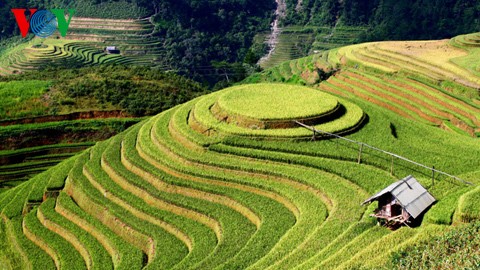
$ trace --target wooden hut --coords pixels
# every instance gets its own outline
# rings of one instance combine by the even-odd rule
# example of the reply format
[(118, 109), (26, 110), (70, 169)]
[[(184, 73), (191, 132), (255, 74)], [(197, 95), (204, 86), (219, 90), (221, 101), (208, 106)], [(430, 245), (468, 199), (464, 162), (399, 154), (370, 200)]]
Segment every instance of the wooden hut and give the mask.
[(107, 46), (105, 49), (106, 53), (109, 54), (119, 54), (120, 52), (120, 50), (115, 46)]
[(375, 217), (380, 220), (386, 221), (386, 224), (404, 224), (409, 223), (416, 219), (430, 207), (436, 200), (414, 177), (410, 175), (405, 178), (394, 183), (384, 189), (363, 202), (363, 205), (368, 204), (374, 201), (378, 201), (378, 207), (371, 216)]

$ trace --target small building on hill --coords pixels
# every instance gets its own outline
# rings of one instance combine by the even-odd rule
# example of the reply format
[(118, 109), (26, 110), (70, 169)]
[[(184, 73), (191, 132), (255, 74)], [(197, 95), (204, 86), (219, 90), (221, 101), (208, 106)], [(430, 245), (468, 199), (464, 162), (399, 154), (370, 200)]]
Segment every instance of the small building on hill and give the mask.
[(410, 223), (416, 219), (430, 207), (436, 200), (414, 177), (410, 175), (405, 178), (394, 183), (379, 192), (371, 197), (364, 201), (362, 205), (368, 204), (374, 201), (378, 201), (378, 207), (371, 216), (375, 217), (380, 220), (386, 221), (386, 225), (403, 224)]
[(119, 54), (120, 52), (120, 50), (115, 46), (107, 46), (105, 49), (106, 53), (109, 54)]

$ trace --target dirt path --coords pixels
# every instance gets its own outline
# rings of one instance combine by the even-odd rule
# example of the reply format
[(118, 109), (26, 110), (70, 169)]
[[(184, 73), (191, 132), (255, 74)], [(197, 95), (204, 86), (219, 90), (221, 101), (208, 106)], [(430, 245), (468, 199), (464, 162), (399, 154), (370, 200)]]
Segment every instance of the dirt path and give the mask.
[(279, 27), (279, 23), (280, 19), (284, 18), (286, 14), (286, 4), (285, 0), (276, 0), (277, 6), (277, 8), (275, 14), (275, 19), (271, 25), (272, 27), (272, 32), (269, 37), (267, 41), (267, 45), (269, 46), (269, 52), (258, 61), (259, 66), (260, 65), (269, 60), (275, 51), (277, 45), (279, 41), (279, 37), (281, 33), (282, 29)]

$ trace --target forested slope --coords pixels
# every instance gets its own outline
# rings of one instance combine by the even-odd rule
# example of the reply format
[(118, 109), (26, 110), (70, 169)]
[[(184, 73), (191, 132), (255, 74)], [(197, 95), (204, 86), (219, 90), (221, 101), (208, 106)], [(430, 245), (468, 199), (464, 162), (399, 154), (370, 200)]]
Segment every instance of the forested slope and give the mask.
[(334, 0), (286, 0), (287, 6), (287, 15), (284, 21), (285, 25), (312, 25), (319, 26), (336, 24), (338, 20), (344, 25), (368, 25), (370, 29), (362, 39), (369, 40), (412, 39), (434, 39), (451, 37), (459, 34), (475, 32), (480, 30), (480, 2), (473, 0), (359, 0), (346, 0), (342, 1)]
[[(10, 9), (16, 7), (35, 7), (48, 9), (55, 8), (76, 8), (76, 17), (97, 17), (113, 19), (123, 19), (127, 18), (136, 19), (146, 17), (155, 25), (155, 29), (147, 38), (157, 40), (157, 47), (162, 49), (159, 56), (168, 70), (174, 70), (178, 73), (185, 74), (200, 81), (215, 82), (224, 77), (212, 63), (224, 61), (231, 63), (242, 63), (251, 45), (255, 34), (262, 31), (268, 31), (272, 20), (276, 2), (270, 0), (252, 1), (239, 0), (229, 1), (200, 1), (196, 0), (180, 1), (169, 0), (163, 1), (93, 1), (89, 0), (73, 1), (60, 0), (50, 1), (39, 0), (31, 1), (14, 1), (8, 0), (0, 9), (1, 38), (11, 37), (19, 34), (13, 14)], [(259, 58), (263, 52), (259, 51), (254, 58)]]
[[(148, 38), (156, 40), (165, 68), (211, 84), (224, 80), (230, 82), (242, 79), (248, 71), (242, 64), (254, 65), (267, 50), (262, 40), (258, 43), (254, 43), (255, 35), (268, 33), (273, 20), (276, 2), (272, 0), (241, 0), (227, 1), (213, 0), (209, 1), (191, 0), (182, 1), (168, 0), (161, 1), (127, 0), (114, 1), (96, 0), (87, 0), (75, 1), (59, 0), (47, 1), (43, 0), (17, 1), (7, 0), (0, 7), (1, 38), (15, 36), (18, 32), (14, 17), (10, 9), (14, 7), (65, 8), (76, 8), (76, 17), (97, 17), (113, 19), (137, 18), (148, 18), (156, 26)], [(299, 39), (307, 47), (300, 50), (303, 54), (296, 57), (306, 56), (310, 49), (315, 50), (332, 47), (328, 43), (343, 45), (369, 40), (414, 39), (429, 39), (450, 38), (459, 34), (475, 32), (480, 30), (480, 2), (473, 0), (435, 0), (431, 1), (421, 0), (343, 0), (285, 0), (286, 6), (285, 17), (280, 20), (281, 27), (293, 26), (300, 30), (299, 35), (307, 31), (310, 40)], [(287, 38), (287, 43), (296, 39)], [(339, 39), (334, 35), (340, 31)], [(350, 33), (351, 28), (358, 33)]]

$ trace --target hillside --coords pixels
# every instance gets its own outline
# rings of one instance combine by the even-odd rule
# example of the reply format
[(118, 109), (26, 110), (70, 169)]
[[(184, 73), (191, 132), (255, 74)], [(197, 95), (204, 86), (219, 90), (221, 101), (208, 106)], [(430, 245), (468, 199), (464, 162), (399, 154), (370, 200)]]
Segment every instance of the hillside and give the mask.
[(477, 60), (480, 47), (477, 34), (471, 34), (456, 37), (450, 40), (401, 42), (384, 42), (370, 43), (348, 46), (312, 56), (284, 63), (278, 66), (251, 77), (246, 81), (253, 82), (287, 82), (311, 85), (324, 91), (351, 98), (359, 98), (386, 108), (404, 117), (448, 130), (475, 137), (480, 136), (480, 74)]
[[(475, 222), (467, 225), (451, 228), (442, 234), (429, 241), (425, 241), (417, 246), (411, 248), (405, 252), (397, 254), (395, 260), (402, 269), (421, 269), (424, 267), (439, 269), (474, 268), (478, 267), (480, 248), (478, 244), (480, 242), (479, 235), (479, 223)], [(473, 257), (473, 260), (464, 260), (468, 257)]]
[[(77, 1), (55, 0), (6, 1), (0, 8), (0, 173), (0, 269), (345, 269), (432, 269), (473, 268), (478, 267), (480, 207), (480, 34), (480, 4), (472, 0), (401, 0), (263, 0), (259, 1), (189, 0), (81, 0)], [(363, 201), (402, 178), (405, 193), (419, 191), (405, 180), (411, 174), (437, 200), (416, 221), (394, 226), (371, 217), (378, 203), (362, 206)], [(54, 35), (47, 39), (11, 37), (17, 33), (9, 9), (17, 5), (45, 7), (72, 7), (78, 9), (65, 38)], [(408, 208), (399, 198), (391, 198), (398, 208)], [(106, 47), (116, 46), (112, 53)]]
[(175, 105), (182, 103), (206, 92), (200, 85), (183, 77), (144, 68), (128, 68), (120, 66), (102, 66), (96, 67), (73, 69), (50, 69), (46, 71), (29, 72), (21, 75), (7, 76), (0, 78), (0, 151), (0, 190), (11, 188), (59, 163), (63, 160), (91, 146), (97, 141), (105, 140), (138, 122), (145, 116), (154, 115)]
[[(272, 47), (274, 49), (269, 54), (259, 61), (259, 64), (262, 68), (267, 69), (283, 63), (290, 60), (301, 58), (305, 56), (335, 48), (341, 47), (347, 45), (358, 43), (361, 36), (368, 29), (364, 26), (300, 26), (296, 25), (279, 28), (279, 33)], [(258, 43), (265, 43), (266, 39), (268, 45), (271, 34), (262, 33), (257, 35), (254, 40), (254, 46), (258, 46)]]
[[(77, 269), (114, 267), (120, 269), (158, 268), (191, 269), (293, 269), (347, 269), (363, 267), (377, 269), (389, 262), (391, 254), (438, 234), (453, 222), (457, 224), (478, 218), (478, 188), (438, 174), (435, 183), (431, 185), (431, 172), (399, 160), (392, 163), (390, 157), (365, 148), (359, 165), (357, 147), (337, 140), (323, 139), (320, 134), (316, 141), (310, 141), (311, 131), (293, 125), (292, 120), (308, 121), (319, 130), (349, 134), (350, 138), (414, 159), (478, 184), (479, 169), (476, 157), (480, 156), (477, 139), (450, 133), (399, 116), (381, 107), (358, 98), (345, 98), (303, 87), (273, 84), (258, 84), (237, 86), (200, 97), (142, 122), (122, 133), (66, 161), (16, 188), (0, 193), (2, 251), (0, 259), (7, 267), (21, 264), (23, 268), (46, 269), (67, 267)], [(394, 181), (412, 172), (439, 201), (426, 215), (420, 228), (404, 227), (394, 232), (379, 226), (368, 215), (373, 208), (360, 207), (360, 203), (370, 195)]]
[[(166, 1), (87, 0), (75, 1), (58, 0), (52, 1), (35, 0), (29, 1), (8, 1), (0, 9), (1, 32), (0, 37), (0, 75), (53, 65), (67, 66), (71, 67), (102, 64), (144, 65), (175, 72), (210, 86), (217, 85), (217, 89), (243, 79), (258, 68), (257, 64), (266, 69), (285, 61), (309, 55), (313, 53), (365, 41), (387, 40), (438, 39), (479, 31), (480, 5), (474, 0), (435, 1), (405, 0), (401, 1), (385, 0), (368, 1), (364, 0), (311, 0), (213, 1), (199, 1), (195, 0), (181, 1), (170, 0)], [(19, 34), (11, 9), (21, 6), (44, 8), (75, 8), (77, 12), (69, 29), (69, 40), (46, 40), (42, 46), (39, 40), (18, 46), (18, 39), (8, 39)], [(107, 45), (120, 47), (120, 55), (107, 55), (104, 50)], [(265, 62), (257, 62), (270, 53), (272, 58)], [(272, 36), (271, 25), (275, 25), (276, 34)], [(282, 12), (275, 12), (277, 1)]]
[[(165, 70), (169, 69), (161, 60), (161, 41), (157, 38), (151, 37), (154, 27), (148, 19), (136, 20), (102, 19), (78, 17), (72, 17), (68, 34), (64, 39), (58, 34), (46, 39), (36, 37), (19, 45), (6, 49), (0, 56), (0, 75), (7, 75), (19, 73), (31, 70), (37, 70), (55, 67), (71, 68), (107, 64), (142, 66), (147, 66)], [(120, 53), (110, 54), (104, 49), (108, 46), (115, 46)]]
[[(0, 15), (4, 15), (4, 30), (0, 35), (0, 40), (17, 35), (18, 31), (10, 8), (21, 6), (37, 7), (49, 9), (53, 7), (72, 8), (77, 10), (70, 25), (66, 40), (55, 35), (44, 41), (36, 38), (32, 41), (17, 46), (14, 41), (6, 39), (0, 48), (0, 74), (8, 74), (55, 65), (65, 67), (74, 67), (104, 64), (118, 64), (148, 66), (171, 71), (193, 78), (205, 84), (212, 85), (224, 79), (224, 75), (219, 74), (223, 69), (218, 68), (212, 63), (224, 61), (241, 67), (252, 43), (255, 34), (267, 30), (274, 10), (274, 2), (265, 0), (252, 2), (240, 1), (126, 1), (122, 0), (116, 1), (49, 1), (35, 0), (28, 3), (9, 1), (0, 10)], [(106, 46), (116, 46), (119, 50), (119, 54), (107, 54), (105, 50)], [(255, 55), (264, 53), (261, 48)]]
[(341, 1), (333, 0), (310, 0), (306, 1), (290, 0), (285, 0), (286, 6), (286, 14), (283, 25), (333, 26), (337, 24), (349, 26), (368, 26), (369, 30), (362, 35), (362, 40), (386, 40), (439, 39), (472, 32), (480, 31), (478, 20), (480, 12), (480, 2), (472, 0), (454, 0), (450, 1), (438, 0), (425, 1), (421, 0), (345, 0)]

